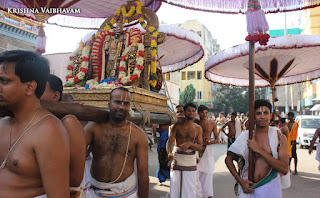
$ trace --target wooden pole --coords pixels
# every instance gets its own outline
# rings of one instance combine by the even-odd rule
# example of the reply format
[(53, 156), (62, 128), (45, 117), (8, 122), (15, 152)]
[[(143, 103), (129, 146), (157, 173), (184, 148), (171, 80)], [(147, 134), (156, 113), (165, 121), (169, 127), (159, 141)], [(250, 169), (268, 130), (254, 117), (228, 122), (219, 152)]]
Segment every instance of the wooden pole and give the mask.
[[(253, 137), (254, 123), (254, 111), (255, 93), (255, 83), (254, 79), (255, 75), (255, 45), (253, 42), (249, 42), (249, 139), (252, 139)], [(249, 150), (249, 180), (253, 182), (254, 180), (254, 168), (255, 170), (254, 161), (254, 154), (252, 150), (250, 148)]]
[[(109, 120), (110, 114), (109, 109), (90, 106), (84, 106), (80, 104), (64, 102), (58, 102), (41, 100), (41, 104), (43, 108), (47, 110), (60, 119), (69, 114), (75, 115), (79, 120), (83, 121), (106, 122)], [(166, 124), (170, 125), (173, 124), (169, 115), (156, 113), (150, 113), (150, 124)], [(136, 124), (140, 124), (143, 120), (143, 114), (139, 112), (135, 112), (133, 117), (128, 117), (128, 120)], [(0, 107), (0, 117), (9, 116), (13, 114), (4, 107)], [(184, 121), (184, 117), (178, 117), (177, 122), (182, 124)]]
[(272, 103), (273, 111), (272, 118), (274, 122), (275, 119), (275, 85), (273, 84), (271, 85), (272, 93)]

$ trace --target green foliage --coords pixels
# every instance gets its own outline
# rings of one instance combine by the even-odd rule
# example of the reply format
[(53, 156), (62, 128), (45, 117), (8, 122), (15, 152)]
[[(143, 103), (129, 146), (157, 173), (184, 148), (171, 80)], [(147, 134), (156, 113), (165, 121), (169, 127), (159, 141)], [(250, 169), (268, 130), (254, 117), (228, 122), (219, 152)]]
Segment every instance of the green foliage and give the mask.
[(185, 89), (180, 95), (179, 103), (180, 105), (184, 105), (188, 103), (189, 102), (193, 102), (195, 98), (196, 94), (196, 91), (192, 84), (188, 85)]
[[(217, 92), (215, 93), (216, 97), (215, 101), (213, 103), (213, 108), (212, 110), (217, 113), (222, 112), (228, 113), (237, 112), (245, 113), (249, 111), (249, 89), (246, 87), (238, 87), (232, 86), (220, 85)], [(258, 99), (265, 98), (265, 88), (256, 88), (255, 91), (255, 99)]]

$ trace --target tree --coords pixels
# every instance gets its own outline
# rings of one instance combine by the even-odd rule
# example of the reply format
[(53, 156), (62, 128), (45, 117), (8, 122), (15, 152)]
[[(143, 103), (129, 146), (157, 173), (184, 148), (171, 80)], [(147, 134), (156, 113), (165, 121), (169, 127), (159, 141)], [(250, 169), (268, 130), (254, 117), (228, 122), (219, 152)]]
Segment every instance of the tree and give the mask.
[(192, 84), (191, 84), (187, 86), (184, 91), (180, 94), (179, 103), (180, 105), (184, 105), (188, 103), (189, 102), (193, 102), (195, 98), (196, 94), (196, 91)]
[[(239, 112), (244, 113), (248, 112), (249, 108), (249, 93), (248, 88), (244, 87), (238, 87), (226, 85), (221, 85), (215, 94), (215, 100), (213, 103), (213, 110), (216, 112), (226, 112), (224, 113)], [(264, 88), (256, 88), (255, 91), (255, 99), (259, 99), (267, 97), (262, 93), (265, 93)]]

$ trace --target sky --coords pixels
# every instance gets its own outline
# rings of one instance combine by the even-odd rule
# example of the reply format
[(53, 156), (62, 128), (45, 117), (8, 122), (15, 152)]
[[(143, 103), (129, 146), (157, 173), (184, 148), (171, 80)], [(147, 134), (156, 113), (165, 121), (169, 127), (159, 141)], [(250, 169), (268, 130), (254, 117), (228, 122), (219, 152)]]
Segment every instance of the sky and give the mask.
[[(173, 24), (182, 23), (189, 20), (197, 20), (206, 26), (220, 45), (220, 49), (225, 49), (245, 42), (245, 38), (247, 34), (246, 29), (246, 18), (244, 14), (220, 14), (189, 10), (163, 3), (157, 14), (160, 23)], [(77, 45), (83, 36), (91, 31), (68, 28), (64, 28), (53, 25), (49, 25), (47, 24), (45, 29), (47, 38), (47, 42), (46, 53), (48, 54), (55, 53), (70, 52), (76, 49)], [(281, 13), (279, 14), (266, 14), (270, 29), (284, 29), (285, 25), (285, 14)], [(300, 12), (292, 12), (287, 14), (287, 27), (296, 26), (301, 23), (297, 17)]]

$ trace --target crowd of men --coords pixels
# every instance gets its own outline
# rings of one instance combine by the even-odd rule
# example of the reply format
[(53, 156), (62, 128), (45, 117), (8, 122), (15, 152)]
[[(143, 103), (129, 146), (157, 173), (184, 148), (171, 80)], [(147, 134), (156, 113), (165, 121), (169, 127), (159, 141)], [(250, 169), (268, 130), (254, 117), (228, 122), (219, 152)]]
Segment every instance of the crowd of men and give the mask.
[[(47, 60), (34, 52), (17, 50), (0, 53), (0, 105), (11, 113), (0, 120), (0, 157), (1, 161), (0, 174), (0, 197), (14, 198), (18, 197), (35, 198), (82, 198), (116, 197), (143, 198), (148, 197), (149, 191), (148, 156), (148, 140), (143, 130), (127, 119), (130, 110), (131, 94), (125, 87), (118, 87), (112, 90), (108, 106), (110, 111), (108, 121), (83, 123), (71, 114), (59, 119), (42, 107), (40, 99), (53, 101), (70, 100), (70, 96), (62, 93), (63, 88), (62, 81), (56, 76), (49, 74), (49, 64)], [(238, 183), (236, 195), (240, 197), (269, 197), (278, 198), (282, 197), (282, 188), (290, 187), (289, 167), (292, 157), (296, 168), (292, 174), (297, 174), (296, 136), (298, 124), (294, 120), (294, 113), (288, 113), (288, 124), (282, 117), (278, 126), (270, 126), (272, 115), (272, 106), (267, 100), (256, 100), (254, 110), (254, 118), (255, 126), (253, 139), (248, 139), (247, 122), (244, 115), (232, 113), (227, 121), (222, 112), (217, 119), (209, 119), (209, 110), (206, 106), (190, 103), (176, 108), (177, 115), (184, 117), (184, 121), (170, 126), (161, 124), (156, 130), (160, 134), (158, 138), (159, 167), (157, 174), (160, 184), (170, 178), (170, 198), (192, 198), (213, 197), (214, 149), (213, 145), (224, 141), (222, 135), (227, 135), (228, 149), (225, 164)], [(248, 150), (254, 151), (255, 160), (254, 181), (248, 181)], [(310, 153), (313, 145), (320, 134), (319, 128), (311, 142)]]

